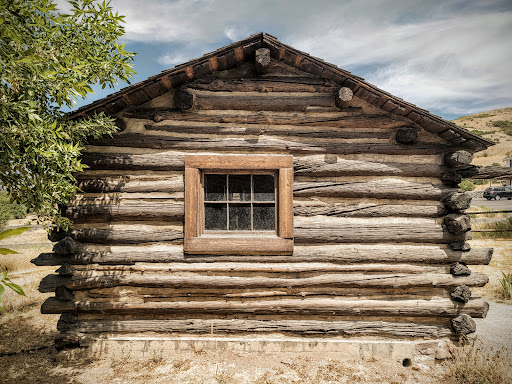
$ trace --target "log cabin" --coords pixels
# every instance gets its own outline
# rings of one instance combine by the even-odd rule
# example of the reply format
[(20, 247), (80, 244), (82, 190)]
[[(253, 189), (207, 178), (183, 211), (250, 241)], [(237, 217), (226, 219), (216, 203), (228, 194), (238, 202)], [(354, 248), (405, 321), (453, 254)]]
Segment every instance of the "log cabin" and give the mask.
[(90, 140), (81, 160), (89, 167), (76, 177), (81, 192), (64, 212), (75, 223), (71, 232), (52, 232), (53, 252), (39, 255), (34, 264), (61, 266), (39, 284), (41, 292), (56, 292), (41, 306), (44, 314), (62, 314), (57, 326), (64, 338), (125, 334), (180, 335), (260, 335), (279, 334), (303, 337), (359, 337), (410, 340), (456, 338), (475, 331), (474, 318), (485, 318), (489, 303), (472, 295), (471, 288), (486, 285), (488, 278), (467, 266), (490, 263), (492, 248), (470, 248), (471, 225), (465, 212), (472, 200), (456, 186), (461, 180), (460, 168), (469, 171), (473, 153), (485, 149), (493, 143), (382, 90), (347, 71), (284, 44), (271, 35), (260, 33), (168, 70), (73, 112), (70, 119), (79, 119), (102, 112), (113, 117), (120, 131), (111, 137)]

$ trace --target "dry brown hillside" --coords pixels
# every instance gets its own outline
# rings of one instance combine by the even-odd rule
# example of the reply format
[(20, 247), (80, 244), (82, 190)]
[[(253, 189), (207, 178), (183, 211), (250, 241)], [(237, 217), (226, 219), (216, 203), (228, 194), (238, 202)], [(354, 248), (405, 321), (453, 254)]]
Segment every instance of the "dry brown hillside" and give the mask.
[(473, 164), (486, 166), (495, 165), (504, 166), (503, 158), (512, 156), (512, 108), (504, 108), (461, 117), (452, 121), (459, 126), (469, 130), (473, 133), (478, 134), (489, 140), (493, 141), (497, 144), (490, 147), (486, 150), (475, 154)]

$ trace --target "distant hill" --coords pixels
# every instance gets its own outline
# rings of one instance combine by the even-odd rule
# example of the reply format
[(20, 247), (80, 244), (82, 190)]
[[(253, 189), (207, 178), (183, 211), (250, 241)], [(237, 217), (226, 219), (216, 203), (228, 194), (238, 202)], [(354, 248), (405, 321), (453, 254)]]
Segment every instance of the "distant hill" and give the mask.
[(512, 108), (504, 108), (461, 117), (452, 121), (457, 125), (496, 143), (496, 145), (490, 147), (486, 150), (475, 154), (473, 164), (486, 166), (495, 165), (504, 166), (503, 158), (512, 156)]

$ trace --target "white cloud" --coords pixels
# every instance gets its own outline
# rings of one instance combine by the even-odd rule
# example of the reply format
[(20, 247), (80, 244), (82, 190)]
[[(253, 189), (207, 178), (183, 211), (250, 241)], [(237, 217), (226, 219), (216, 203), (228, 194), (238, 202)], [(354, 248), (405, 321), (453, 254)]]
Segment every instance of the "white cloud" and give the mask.
[(119, 13), (126, 15), (126, 38), (131, 41), (168, 43), (182, 48), (178, 51), (168, 51), (157, 60), (164, 65), (174, 65), (205, 53), (218, 43), (218, 47), (228, 40), (235, 41), (262, 30), (277, 36), (283, 42), (347, 69), (388, 91), (425, 108), (446, 113), (464, 113), (472, 108), (489, 107), (496, 105), (512, 104), (512, 47), (509, 40), (512, 35), (512, 5), (505, 0), (488, 1), (484, 2), (451, 0), (426, 2), (421, 0), (345, 1), (315, 0), (277, 1), (265, 0), (249, 2), (234, 0), (146, 0), (142, 3), (134, 0), (116, 0), (111, 3)]

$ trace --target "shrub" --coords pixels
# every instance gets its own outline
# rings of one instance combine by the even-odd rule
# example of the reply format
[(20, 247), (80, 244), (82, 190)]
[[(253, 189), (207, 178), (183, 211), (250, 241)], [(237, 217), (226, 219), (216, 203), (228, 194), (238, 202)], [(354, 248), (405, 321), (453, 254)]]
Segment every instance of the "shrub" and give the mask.
[(8, 220), (13, 219), (21, 219), (26, 217), (27, 213), (27, 209), (25, 205), (20, 204), (11, 202), (9, 196), (6, 191), (0, 191), (0, 228), (2, 228)]
[(507, 299), (512, 299), (512, 273), (505, 274), (504, 272), (500, 272), (503, 274), (503, 278), (500, 281), (501, 285), (503, 288), (504, 294)]
[(506, 134), (512, 136), (512, 121), (502, 120), (492, 121), (492, 126), (500, 128)]
[(467, 179), (464, 179), (458, 186), (464, 191), (472, 191), (475, 189), (475, 185), (471, 180)]

